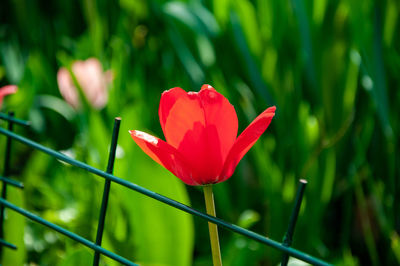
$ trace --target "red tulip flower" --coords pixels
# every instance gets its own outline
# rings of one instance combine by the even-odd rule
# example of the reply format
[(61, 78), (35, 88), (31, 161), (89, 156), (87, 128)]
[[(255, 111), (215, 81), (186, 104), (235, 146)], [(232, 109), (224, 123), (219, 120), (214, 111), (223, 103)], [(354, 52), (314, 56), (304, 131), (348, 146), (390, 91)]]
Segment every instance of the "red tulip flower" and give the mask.
[(0, 88), (0, 107), (2, 106), (3, 98), (7, 95), (16, 93), (17, 89), (17, 86), (13, 85), (7, 85), (5, 86)]
[[(143, 132), (135, 130), (129, 131), (132, 137), (142, 150), (158, 163), (163, 166), (188, 185), (203, 185), (207, 214), (216, 216), (212, 185), (226, 180), (231, 177), (237, 165), (242, 158), (267, 128), (275, 114), (276, 107), (271, 107), (262, 112), (237, 138), (238, 124), (238, 119), (234, 108), (226, 98), (209, 85), (203, 85), (199, 92), (187, 92), (177, 87), (162, 93), (159, 109), (160, 123), (166, 139), (165, 141)], [(209, 228), (213, 265), (218, 266), (222, 264), (217, 225), (209, 222)]]
[(267, 109), (262, 113), (237, 137), (238, 125), (238, 119), (234, 108), (225, 97), (209, 85), (203, 85), (199, 92), (187, 92), (178, 87), (166, 91), (162, 93), (159, 109), (159, 117), (161, 126), (166, 139), (165, 141), (141, 131), (133, 130), (129, 131), (133, 139), (145, 153), (188, 185), (204, 185), (218, 183), (226, 180), (231, 177), (237, 165), (242, 158), (267, 128), (275, 114), (276, 106)]

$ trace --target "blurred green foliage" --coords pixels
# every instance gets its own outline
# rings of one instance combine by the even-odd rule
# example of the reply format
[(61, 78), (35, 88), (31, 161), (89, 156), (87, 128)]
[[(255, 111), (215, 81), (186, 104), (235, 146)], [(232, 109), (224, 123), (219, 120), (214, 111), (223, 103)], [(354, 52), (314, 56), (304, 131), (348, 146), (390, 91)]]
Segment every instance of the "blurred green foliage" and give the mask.
[[(218, 217), (249, 228), (276, 240), (281, 240), (286, 229), (299, 177), (309, 181), (293, 242), (294, 247), (336, 264), (349, 265), (400, 265), (400, 161), (399, 157), (400, 67), (399, 2), (394, 0), (284, 1), (248, 0), (147, 1), (65, 0), (54, 1), (2, 0), (0, 6), (0, 84), (18, 84), (20, 92), (7, 98), (3, 109), (16, 111), (18, 117), (32, 120), (33, 130), (17, 129), (20, 133), (48, 146), (65, 152), (96, 167), (105, 169), (114, 116), (122, 117), (116, 175), (204, 211), (202, 194), (199, 189), (187, 186), (141, 152), (130, 138), (128, 128), (149, 131), (162, 137), (158, 119), (158, 104), (162, 90), (177, 86), (197, 91), (203, 83), (209, 83), (226, 96), (237, 109), (241, 131), (261, 112), (271, 105), (277, 105), (277, 114), (267, 131), (239, 165), (233, 178), (214, 187)], [(103, 244), (107, 248), (144, 265), (211, 265), (207, 223), (112, 183)], [(13, 157), (13, 177), (26, 183), (24, 191), (10, 190), (9, 200), (25, 208), (94, 241), (103, 184), (103, 180), (62, 164), (54, 159), (15, 143)], [(2, 265), (89, 265), (93, 251), (10, 212), (6, 226), (6, 239), (18, 245), (18, 251), (6, 251), (3, 256)], [(114, 77), (107, 106), (102, 111), (86, 108), (77, 112), (63, 101), (57, 86), (57, 72), (60, 67), (70, 67), (73, 60), (83, 60), (90, 57), (99, 58), (105, 70), (112, 69)], [(224, 230), (220, 230), (223, 260), (226, 265), (276, 265), (282, 256), (279, 252)], [(117, 265), (113, 261), (103, 258), (102, 265)], [(0, 144), (4, 148), (4, 136)]]

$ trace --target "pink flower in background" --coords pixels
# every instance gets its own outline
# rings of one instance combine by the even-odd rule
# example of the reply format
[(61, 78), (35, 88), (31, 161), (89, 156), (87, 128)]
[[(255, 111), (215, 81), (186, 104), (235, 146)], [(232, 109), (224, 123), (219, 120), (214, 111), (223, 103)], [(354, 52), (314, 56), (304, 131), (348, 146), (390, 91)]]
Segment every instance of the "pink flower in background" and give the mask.
[(7, 85), (5, 86), (0, 88), (0, 107), (2, 106), (3, 98), (8, 95), (11, 94), (13, 94), (17, 92), (17, 86), (13, 85)]
[[(72, 65), (72, 71), (87, 100), (91, 106), (97, 109), (103, 108), (106, 104), (108, 100), (108, 86), (111, 82), (113, 78), (111, 70), (104, 72), (101, 64), (97, 58), (90, 58), (84, 61), (75, 61)], [(61, 94), (68, 103), (76, 109), (80, 108), (80, 100), (78, 91), (69, 72), (66, 68), (60, 68), (57, 74), (57, 78), (59, 89)]]

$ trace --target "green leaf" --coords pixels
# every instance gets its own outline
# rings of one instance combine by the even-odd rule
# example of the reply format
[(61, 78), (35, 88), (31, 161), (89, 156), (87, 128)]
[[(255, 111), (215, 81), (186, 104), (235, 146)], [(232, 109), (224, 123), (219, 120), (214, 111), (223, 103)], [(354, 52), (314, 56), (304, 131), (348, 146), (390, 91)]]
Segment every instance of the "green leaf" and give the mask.
[(325, 172), (322, 184), (321, 201), (323, 203), (328, 203), (330, 199), (332, 194), (335, 177), (336, 171), (336, 159), (335, 150), (333, 149), (329, 149), (326, 153)]
[(60, 266), (66, 266), (85, 265), (91, 265), (93, 262), (93, 254), (86, 248), (82, 247), (82, 248), (71, 249), (65, 256), (59, 265)]
[(257, 57), (261, 56), (262, 45), (260, 36), (261, 36), (260, 30), (258, 25), (256, 13), (255, 9), (253, 5), (250, 1), (246, 0), (239, 0), (241, 1), (236, 1), (235, 10), (239, 18), (241, 27), (246, 38), (247, 44), (249, 47), (252, 54)]
[[(26, 250), (24, 240), (24, 233), (26, 222), (26, 218), (23, 216), (9, 209), (6, 209), (6, 218), (4, 226), (4, 239), (8, 242), (13, 244), (17, 246), (17, 250), (12, 250), (8, 248), (3, 247), (4, 255), (3, 253), (2, 264), (5, 265), (24, 265), (26, 254)], [(21, 189), (8, 186), (7, 189), (7, 200), (18, 206), (23, 208), (25, 204), (24, 194)]]
[[(193, 245), (194, 237), (192, 217), (181, 211), (135, 192), (119, 186), (114, 186), (113, 190), (117, 192), (124, 207), (128, 213), (129, 224), (131, 235), (128, 236), (129, 241), (133, 241), (135, 249), (130, 251), (135, 260), (142, 265), (151, 265), (155, 264), (166, 265), (191, 265), (192, 261)], [(140, 120), (140, 116), (132, 109), (123, 113), (122, 117), (127, 119), (122, 121), (121, 126), (121, 134), (119, 143), (124, 150), (125, 155), (123, 159), (117, 162), (115, 171), (117, 175), (146, 188), (190, 206), (190, 204), (184, 183), (154, 161), (138, 148), (128, 133), (128, 129), (135, 129), (149, 131), (139, 127), (135, 127), (141, 122), (135, 120)]]

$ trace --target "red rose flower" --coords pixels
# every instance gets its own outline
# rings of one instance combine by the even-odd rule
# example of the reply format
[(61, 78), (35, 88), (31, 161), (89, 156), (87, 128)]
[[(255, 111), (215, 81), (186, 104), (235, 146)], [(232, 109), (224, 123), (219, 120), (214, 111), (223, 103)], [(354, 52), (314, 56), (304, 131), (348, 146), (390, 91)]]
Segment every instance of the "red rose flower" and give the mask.
[(199, 92), (187, 92), (177, 87), (164, 92), (161, 97), (159, 112), (160, 123), (167, 142), (141, 131), (133, 130), (129, 131), (133, 139), (145, 153), (188, 185), (203, 185), (217, 183), (224, 181), (231, 177), (237, 165), (242, 158), (258, 139), (262, 133), (266, 130), (275, 114), (276, 106), (267, 109), (262, 113), (237, 137), (238, 125), (238, 119), (234, 108), (226, 98), (209, 85), (203, 85)]

